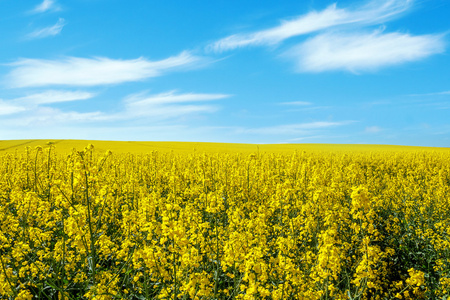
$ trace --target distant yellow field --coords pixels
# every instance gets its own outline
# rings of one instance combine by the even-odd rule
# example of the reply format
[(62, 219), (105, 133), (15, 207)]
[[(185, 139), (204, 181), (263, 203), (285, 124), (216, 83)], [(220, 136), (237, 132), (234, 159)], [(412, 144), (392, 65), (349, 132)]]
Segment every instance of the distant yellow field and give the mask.
[(178, 142), (153, 142), (131, 141), (115, 141), (81, 140), (4, 140), (0, 142), (0, 153), (11, 153), (24, 151), (26, 147), (34, 148), (38, 146), (46, 147), (49, 142), (53, 143), (57, 152), (62, 153), (70, 152), (74, 148), (80, 151), (89, 144), (94, 145), (95, 152), (103, 152), (110, 149), (113, 153), (148, 153), (153, 151), (183, 153), (201, 152), (212, 153), (236, 153), (268, 152), (283, 153), (296, 151), (339, 151), (392, 151), (420, 151), (424, 150), (443, 151), (450, 151), (450, 148), (417, 147), (409, 146), (375, 145), (335, 144), (251, 144), (225, 143)]

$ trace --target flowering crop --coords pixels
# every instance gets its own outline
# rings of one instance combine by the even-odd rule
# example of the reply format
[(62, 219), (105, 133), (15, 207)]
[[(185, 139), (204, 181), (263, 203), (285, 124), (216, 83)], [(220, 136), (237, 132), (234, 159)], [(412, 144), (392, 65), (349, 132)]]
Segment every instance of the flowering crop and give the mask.
[(147, 154), (111, 153), (100, 154), (91, 144), (82, 151), (58, 152), (51, 146), (0, 155), (0, 299), (112, 299), (116, 298), (133, 299), (415, 299), (442, 298), (450, 295), (450, 151), (414, 150), (353, 151), (349, 150), (261, 152), (256, 153), (196, 151), (179, 153), (153, 151)]

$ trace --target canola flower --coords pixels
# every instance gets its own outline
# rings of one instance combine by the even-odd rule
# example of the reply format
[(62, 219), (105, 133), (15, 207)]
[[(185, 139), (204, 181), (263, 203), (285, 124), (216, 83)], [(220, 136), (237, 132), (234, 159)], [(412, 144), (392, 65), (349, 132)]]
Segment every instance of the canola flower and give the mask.
[(450, 295), (450, 156), (448, 152), (427, 150), (401, 151), (309, 151), (243, 153), (237, 152), (206, 153), (199, 150), (181, 153), (153, 151), (147, 154), (114, 153), (110, 151), (100, 154), (91, 144), (82, 151), (73, 150), (64, 154), (55, 151), (55, 144), (0, 155), (0, 299), (350, 299), (442, 299)]

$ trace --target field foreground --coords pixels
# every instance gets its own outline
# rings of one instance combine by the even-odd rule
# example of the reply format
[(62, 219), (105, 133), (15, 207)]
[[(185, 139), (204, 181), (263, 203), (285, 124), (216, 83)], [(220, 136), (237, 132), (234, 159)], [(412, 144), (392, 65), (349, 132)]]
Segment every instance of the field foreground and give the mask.
[(47, 145), (41, 141), (0, 141), (0, 299), (112, 299), (116, 298), (135, 299), (442, 299), (450, 295), (450, 149), (378, 146), (312, 145), (269, 145), (154, 143), (141, 142), (128, 152), (126, 144), (102, 142), (75, 150), (82, 141), (60, 141)]

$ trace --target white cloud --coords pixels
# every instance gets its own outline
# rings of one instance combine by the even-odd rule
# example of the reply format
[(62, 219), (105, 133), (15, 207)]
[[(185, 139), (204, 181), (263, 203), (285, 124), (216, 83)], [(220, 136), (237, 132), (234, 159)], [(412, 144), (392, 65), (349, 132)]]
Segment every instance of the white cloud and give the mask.
[(62, 102), (74, 101), (79, 100), (85, 100), (91, 98), (95, 96), (95, 94), (89, 92), (81, 91), (68, 91), (52, 90), (49, 90), (39, 93), (32, 94), (22, 97), (14, 99), (15, 102), (37, 105), (42, 104), (46, 104)]
[(26, 108), (6, 102), (0, 99), (0, 115), (4, 116), (7, 115), (15, 114), (26, 110)]
[(142, 80), (151, 77), (161, 76), (164, 72), (185, 67), (192, 66), (195, 62), (199, 62), (200, 58), (187, 52), (182, 52), (181, 54), (158, 61), (150, 61), (144, 58), (128, 60), (116, 60), (102, 57), (92, 58), (87, 58), (69, 57), (59, 60), (27, 59), (21, 59), (14, 63), (10, 64), (14, 68), (6, 77), (6, 83), (13, 87), (37, 87), (53, 85), (82, 86), (91, 86), (111, 84)]
[(32, 32), (27, 35), (27, 38), (31, 39), (35, 39), (44, 38), (46, 37), (58, 35), (66, 24), (65, 20), (63, 18), (59, 18), (59, 19), (55, 25), (39, 29)]
[(128, 118), (142, 116), (150, 116), (157, 119), (164, 119), (182, 116), (189, 114), (207, 112), (211, 113), (217, 110), (215, 106), (204, 104), (193, 104), (195, 103), (216, 100), (230, 97), (230, 95), (222, 94), (210, 94), (192, 93), (178, 94), (174, 91), (170, 91), (170, 92), (153, 95), (146, 95), (143, 93), (132, 95), (124, 100), (126, 109), (125, 116)]
[(409, 96), (413, 97), (430, 96), (446, 95), (450, 95), (450, 91), (443, 91), (441, 92), (428, 93), (418, 94), (411, 94), (407, 96)]
[(170, 120), (170, 122), (176, 122), (192, 114), (207, 113), (211, 113), (217, 111), (217, 107), (212, 105), (204, 104), (199, 104), (199, 102), (207, 102), (230, 97), (230, 95), (222, 94), (188, 93), (177, 93), (173, 91), (165, 93), (150, 95), (143, 93), (131, 95), (123, 100), (122, 107), (115, 112), (96, 111), (90, 112), (67, 111), (50, 106), (54, 103), (88, 99), (96, 95), (91, 93), (80, 91), (67, 91), (49, 90), (41, 93), (37, 93), (7, 101), (0, 100), (0, 115), (7, 115), (20, 114), (13, 116), (9, 116), (3, 125), (23, 127), (24, 126), (50, 126), (77, 123), (77, 124), (94, 122), (98, 124), (108, 122), (134, 121), (155, 124), (161, 121)]
[(74, 111), (63, 111), (59, 109), (50, 107), (39, 107), (34, 108), (33, 110), (13, 120), (8, 120), (8, 123), (17, 124), (15, 125), (20, 127), (27, 126), (42, 126), (68, 124), (73, 123), (71, 122), (82, 123), (100, 121), (106, 120), (109, 118), (103, 113), (98, 111), (94, 112), (90, 112), (82, 113)]
[(332, 138), (331, 136), (317, 135), (315, 136), (307, 136), (295, 138), (289, 139), (288, 138), (287, 142), (298, 142), (306, 140), (315, 139), (328, 139)]
[(305, 134), (310, 134), (319, 130), (331, 128), (345, 125), (355, 122), (353, 121), (330, 122), (326, 121), (316, 121), (318, 122), (313, 122), (296, 124), (282, 125), (267, 127), (244, 129), (239, 130), (242, 133), (252, 133), (268, 135), (282, 135)]
[(354, 10), (337, 8), (336, 3), (319, 12), (315, 11), (309, 12), (308, 14), (299, 16), (291, 20), (282, 21), (280, 25), (269, 29), (245, 34), (235, 34), (219, 40), (209, 45), (206, 49), (218, 52), (225, 51), (248, 46), (275, 45), (289, 38), (314, 32), (341, 25), (350, 24), (377, 24), (399, 15), (404, 12), (411, 6), (412, 0), (372, 0), (364, 6)]
[(320, 72), (334, 70), (345, 70), (353, 72), (368, 70), (375, 70), (379, 68), (422, 59), (434, 54), (443, 52), (445, 48), (442, 35), (429, 35), (413, 36), (408, 34), (394, 33), (390, 33), (384, 34), (378, 30), (372, 33), (357, 33), (347, 34), (325, 33), (312, 38), (286, 52), (286, 56), (295, 60), (297, 72)]
[(22, 97), (9, 100), (0, 100), (0, 115), (6, 116), (21, 113), (18, 119), (27, 124), (33, 120), (37, 121), (45, 119), (46, 120), (51, 119), (56, 116), (62, 121), (68, 121), (76, 119), (80, 119), (84, 118), (78, 116), (85, 116), (91, 118), (95, 116), (97, 119), (102, 116), (98, 113), (94, 113), (80, 114), (76, 112), (64, 112), (53, 108), (40, 106), (43, 104), (50, 104), (54, 103), (88, 99), (94, 97), (93, 93), (78, 91), (64, 91), (50, 90), (39, 93), (32, 94)]
[(308, 106), (312, 104), (311, 102), (301, 101), (294, 101), (290, 102), (285, 102), (279, 103), (283, 105), (296, 106)]
[(43, 2), (35, 7), (32, 11), (34, 13), (41, 13), (52, 10), (57, 10), (58, 8), (54, 0), (43, 0)]
[(366, 127), (365, 130), (366, 133), (377, 133), (381, 131), (383, 131), (381, 130), (383, 129), (378, 126), (368, 126), (370, 127)]
[[(110, 120), (112, 116), (100, 111), (87, 112), (65, 111), (57, 108), (46, 106), (36, 106), (34, 107), (22, 107), (22, 109), (7, 116), (3, 119), (0, 118), (0, 126), (11, 128), (26, 128), (26, 131), (33, 129), (37, 129), (43, 126), (52, 126), (53, 129), (57, 129), (60, 126), (70, 125), (79, 126), (86, 123), (96, 123)], [(0, 111), (1, 109), (1, 102), (0, 104)]]
[(54, 109), (50, 107), (42, 107), (41, 104), (50, 104), (54, 103), (88, 99), (93, 97), (95, 94), (81, 91), (64, 91), (51, 90), (43, 92), (32, 94), (23, 97), (7, 100), (0, 100), (0, 115), (5, 116), (21, 113), (19, 119), (24, 120), (38, 120), (44, 118), (48, 119), (52, 117), (48, 115), (49, 110), (54, 115), (62, 116), (60, 120), (67, 120), (74, 119), (69, 116), (74, 116), (78, 113), (70, 113), (67, 115), (63, 112)]
[(230, 97), (230, 95), (224, 94), (206, 94), (194, 93), (176, 94), (176, 91), (169, 91), (169, 92), (146, 96), (142, 99), (143, 94), (142, 93), (129, 96), (126, 100), (127, 102), (136, 106), (156, 105), (160, 104), (179, 103), (190, 102), (207, 101), (221, 99), (225, 98)]

